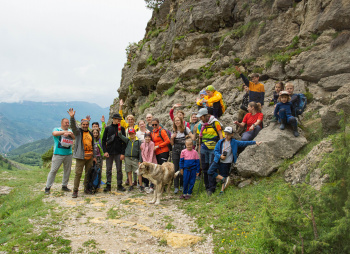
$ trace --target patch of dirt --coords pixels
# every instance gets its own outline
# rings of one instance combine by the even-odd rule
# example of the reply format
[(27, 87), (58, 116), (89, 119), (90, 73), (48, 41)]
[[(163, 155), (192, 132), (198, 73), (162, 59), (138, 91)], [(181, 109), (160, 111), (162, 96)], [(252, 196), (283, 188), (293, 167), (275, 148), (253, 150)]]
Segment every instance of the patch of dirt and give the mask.
[(73, 252), (119, 253), (212, 253), (213, 245), (211, 235), (203, 235), (197, 232), (203, 232), (197, 226), (194, 221), (195, 219), (186, 214), (176, 206), (177, 202), (192, 202), (179, 200), (178, 197), (172, 194), (169, 196), (164, 195), (159, 206), (147, 203), (152, 200), (153, 194), (143, 194), (135, 189), (130, 192), (119, 192), (113, 191), (109, 193), (100, 192), (94, 195), (86, 195), (80, 189), (78, 198), (74, 199), (71, 197), (72, 193), (60, 192), (61, 184), (55, 184), (51, 189), (51, 194), (44, 199), (47, 202), (54, 202), (58, 205), (57, 209), (61, 212), (64, 219), (59, 234), (65, 238), (71, 240), (71, 245)]

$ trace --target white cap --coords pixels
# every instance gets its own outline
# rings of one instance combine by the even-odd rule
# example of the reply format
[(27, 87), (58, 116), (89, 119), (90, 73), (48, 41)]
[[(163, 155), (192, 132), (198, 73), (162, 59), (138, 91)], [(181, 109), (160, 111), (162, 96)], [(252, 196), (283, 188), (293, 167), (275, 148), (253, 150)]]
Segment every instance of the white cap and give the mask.
[(195, 116), (200, 117), (204, 115), (207, 115), (208, 113), (208, 112), (207, 108), (202, 108), (197, 112), (199, 113)]
[(225, 128), (224, 131), (225, 132), (232, 134), (233, 132), (233, 128), (229, 126)]

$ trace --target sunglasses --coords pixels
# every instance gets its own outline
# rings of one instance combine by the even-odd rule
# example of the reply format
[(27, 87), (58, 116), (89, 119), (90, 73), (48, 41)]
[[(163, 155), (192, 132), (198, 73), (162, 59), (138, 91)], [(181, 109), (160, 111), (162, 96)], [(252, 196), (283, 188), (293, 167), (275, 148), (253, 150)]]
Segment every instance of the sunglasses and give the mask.
[(158, 124), (152, 124), (152, 126), (158, 126)]

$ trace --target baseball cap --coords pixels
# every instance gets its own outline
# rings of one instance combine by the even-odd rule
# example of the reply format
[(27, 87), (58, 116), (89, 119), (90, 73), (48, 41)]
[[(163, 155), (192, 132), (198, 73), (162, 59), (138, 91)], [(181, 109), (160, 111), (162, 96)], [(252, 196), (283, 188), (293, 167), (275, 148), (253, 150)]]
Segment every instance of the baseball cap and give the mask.
[(229, 126), (225, 128), (224, 131), (225, 132), (232, 134), (233, 132), (233, 128)]
[(202, 108), (197, 112), (199, 113), (195, 116), (200, 117), (204, 115), (207, 115), (208, 113), (208, 112), (207, 108)]
[(282, 95), (289, 95), (287, 96), (291, 95), (286, 91), (281, 91), (279, 95), (281, 96)]
[(128, 133), (135, 133), (136, 135), (136, 133), (135, 129), (131, 128), (128, 130)]
[(121, 118), (120, 114), (116, 113), (114, 114), (113, 114), (112, 118), (115, 119), (120, 119), (121, 121), (122, 117)]

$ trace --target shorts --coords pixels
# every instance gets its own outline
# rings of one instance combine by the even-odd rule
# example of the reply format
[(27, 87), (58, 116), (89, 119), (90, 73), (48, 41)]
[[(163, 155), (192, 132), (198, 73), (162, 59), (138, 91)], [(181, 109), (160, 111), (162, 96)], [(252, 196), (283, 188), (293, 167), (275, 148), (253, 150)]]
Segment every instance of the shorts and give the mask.
[(125, 157), (125, 170), (128, 174), (128, 172), (133, 172), (135, 173), (139, 166), (139, 162), (138, 158), (132, 157)]

